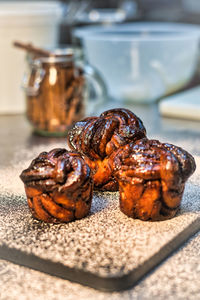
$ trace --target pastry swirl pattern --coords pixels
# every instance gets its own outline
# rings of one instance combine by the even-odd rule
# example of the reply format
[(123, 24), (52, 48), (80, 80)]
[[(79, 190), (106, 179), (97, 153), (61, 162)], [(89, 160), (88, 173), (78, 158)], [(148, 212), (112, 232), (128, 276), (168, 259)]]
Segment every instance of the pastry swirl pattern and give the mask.
[(113, 191), (118, 190), (118, 184), (113, 175), (113, 158), (117, 149), (128, 143), (142, 138), (146, 136), (146, 130), (141, 120), (132, 112), (126, 109), (113, 109), (104, 112), (98, 117), (90, 117), (76, 123), (68, 133), (68, 143), (70, 148), (79, 152), (82, 154), (85, 160), (92, 170), (95, 188), (102, 190), (108, 190)]
[(92, 199), (93, 185), (93, 181), (90, 174), (90, 169), (78, 153), (68, 151), (64, 149), (54, 149), (49, 152), (42, 152), (37, 158), (33, 160), (28, 168), (21, 173), (20, 178), (24, 183), (29, 207), (34, 217), (42, 221), (55, 223), (62, 222), (67, 222), (85, 217), (89, 212)]
[(115, 157), (115, 175), (119, 183), (120, 199), (120, 210), (130, 217), (146, 220), (163, 220), (173, 217), (176, 213), (180, 205), (186, 181), (195, 170), (195, 162), (193, 157), (186, 151), (181, 148), (174, 145), (144, 138), (134, 143), (131, 143), (118, 150)]

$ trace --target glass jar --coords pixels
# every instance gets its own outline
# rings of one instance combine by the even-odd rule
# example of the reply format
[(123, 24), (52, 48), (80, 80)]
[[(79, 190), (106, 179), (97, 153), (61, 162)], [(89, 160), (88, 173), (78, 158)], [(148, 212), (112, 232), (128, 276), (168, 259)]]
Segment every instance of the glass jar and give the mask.
[(99, 75), (98, 72), (88, 65), (84, 65), (79, 55), (75, 54), (73, 49), (69, 48), (61, 51), (55, 51), (53, 56), (47, 57), (37, 57), (29, 56), (28, 61), (29, 69), (23, 80), (23, 87), (25, 91), (26, 99), (26, 114), (29, 121), (33, 127), (35, 132), (41, 135), (52, 136), (61, 136), (65, 135), (72, 124), (82, 119), (85, 115), (86, 107), (91, 105), (89, 103), (91, 99), (88, 99), (88, 84), (93, 87), (91, 90), (97, 95), (91, 101), (95, 99), (95, 103), (100, 104), (106, 96), (107, 92), (104, 82)]

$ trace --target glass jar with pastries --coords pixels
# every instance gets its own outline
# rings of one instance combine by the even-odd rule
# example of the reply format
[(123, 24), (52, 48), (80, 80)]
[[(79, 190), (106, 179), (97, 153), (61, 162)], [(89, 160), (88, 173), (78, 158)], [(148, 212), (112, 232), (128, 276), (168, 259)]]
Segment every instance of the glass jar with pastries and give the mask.
[(72, 124), (80, 120), (84, 117), (87, 108), (95, 107), (96, 105), (101, 103), (106, 96), (106, 87), (104, 82), (96, 70), (89, 65), (83, 62), (81, 55), (81, 50), (68, 47), (69, 48), (57, 49), (49, 56), (28, 55), (28, 70), (25, 75), (23, 81), (23, 87), (26, 97), (26, 115), (34, 130), (37, 133), (44, 136), (64, 136)]

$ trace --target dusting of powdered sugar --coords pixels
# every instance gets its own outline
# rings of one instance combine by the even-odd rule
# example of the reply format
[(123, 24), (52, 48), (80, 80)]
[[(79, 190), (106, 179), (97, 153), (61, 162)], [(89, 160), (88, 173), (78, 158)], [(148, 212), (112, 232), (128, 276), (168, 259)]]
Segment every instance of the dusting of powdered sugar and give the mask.
[[(79, 268), (105, 277), (122, 275), (127, 273), (137, 267), (142, 263), (153, 255), (163, 246), (196, 219), (200, 212), (200, 200), (198, 196), (200, 192), (199, 177), (200, 179), (200, 158), (196, 156), (197, 169), (195, 173), (187, 183), (180, 211), (173, 219), (161, 222), (145, 222), (129, 218), (122, 213), (119, 208), (119, 193), (107, 193), (95, 192), (93, 198), (91, 211), (89, 217), (66, 224), (47, 224), (33, 219), (29, 211), (26, 200), (23, 184), (19, 179), (19, 175), (23, 169), (28, 167), (31, 160), (41, 152), (51, 150), (46, 146), (41, 145), (28, 150), (24, 149), (14, 157), (13, 166), (9, 166), (1, 170), (0, 175), (0, 243), (4, 243), (10, 247), (34, 254), (42, 258), (50, 259), (56, 262), (60, 262), (67, 266)], [(54, 148), (64, 146), (57, 144)]]

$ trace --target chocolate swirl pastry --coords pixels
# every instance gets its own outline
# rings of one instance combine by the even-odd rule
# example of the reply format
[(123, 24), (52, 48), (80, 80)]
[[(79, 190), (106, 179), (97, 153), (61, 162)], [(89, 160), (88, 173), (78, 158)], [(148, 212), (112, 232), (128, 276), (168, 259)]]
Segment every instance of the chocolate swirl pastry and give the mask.
[(176, 213), (179, 207), (184, 190), (185, 182), (196, 169), (194, 158), (190, 154), (181, 148), (167, 143), (161, 143), (156, 140), (149, 140), (145, 138), (134, 143), (130, 143), (119, 150), (115, 157), (115, 175), (119, 183), (120, 199), (120, 208), (122, 212), (131, 217), (143, 220), (163, 220), (173, 217)]
[(68, 137), (68, 143), (71, 149), (80, 152), (83, 156), (86, 162), (91, 168), (93, 176), (95, 189), (113, 191), (118, 190), (118, 184), (113, 175), (113, 160), (117, 149), (130, 142), (133, 141), (133, 142), (146, 136), (146, 130), (141, 120), (132, 112), (126, 109), (113, 109), (104, 112), (98, 117), (90, 117), (76, 123), (69, 132)]
[(55, 223), (62, 222), (67, 222), (85, 217), (89, 212), (91, 205), (93, 189), (93, 181), (90, 175), (90, 169), (78, 153), (70, 152), (64, 149), (54, 149), (49, 152), (42, 152), (37, 158), (33, 160), (29, 167), (21, 173), (20, 178), (24, 183), (29, 207), (34, 217), (42, 221)]

